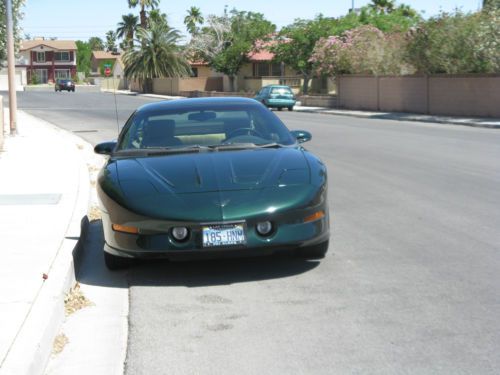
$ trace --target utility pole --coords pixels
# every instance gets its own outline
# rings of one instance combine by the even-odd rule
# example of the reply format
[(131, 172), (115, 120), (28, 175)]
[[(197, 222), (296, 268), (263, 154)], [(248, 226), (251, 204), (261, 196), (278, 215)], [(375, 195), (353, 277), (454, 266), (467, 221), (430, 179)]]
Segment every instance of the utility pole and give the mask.
[(17, 132), (17, 101), (15, 79), (15, 70), (14, 47), (14, 32), (12, 14), (12, 0), (5, 0), (6, 4), (6, 16), (7, 20), (6, 24), (7, 28), (7, 51), (8, 73), (9, 101), (10, 129), (10, 134), (14, 136)]

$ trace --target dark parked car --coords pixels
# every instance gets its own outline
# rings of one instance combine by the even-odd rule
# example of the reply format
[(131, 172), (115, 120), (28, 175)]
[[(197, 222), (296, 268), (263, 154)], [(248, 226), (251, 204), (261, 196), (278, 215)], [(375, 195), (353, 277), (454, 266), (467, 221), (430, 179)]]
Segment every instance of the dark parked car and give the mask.
[(284, 108), (288, 108), (289, 111), (292, 111), (294, 106), (296, 103), (296, 99), (290, 87), (281, 85), (269, 85), (264, 87), (256, 94), (255, 99), (263, 104), (268, 107), (276, 108), (281, 111)]
[(105, 239), (104, 252), (106, 265), (110, 270), (127, 266), (129, 258), (187, 258), (260, 255), (283, 251), (292, 251), (309, 258), (322, 258), (327, 251), (329, 242), (329, 213), (327, 197), (327, 170), (322, 161), (300, 145), (312, 138), (308, 131), (289, 131), (277, 116), (253, 99), (239, 98), (200, 98), (158, 102), (144, 105), (134, 112), (124, 126), (117, 141), (101, 143), (95, 147), (95, 152), (110, 156), (99, 175), (97, 187)]
[(64, 90), (69, 91), (75, 92), (75, 85), (73, 81), (69, 79), (57, 79), (55, 85), (55, 92)]

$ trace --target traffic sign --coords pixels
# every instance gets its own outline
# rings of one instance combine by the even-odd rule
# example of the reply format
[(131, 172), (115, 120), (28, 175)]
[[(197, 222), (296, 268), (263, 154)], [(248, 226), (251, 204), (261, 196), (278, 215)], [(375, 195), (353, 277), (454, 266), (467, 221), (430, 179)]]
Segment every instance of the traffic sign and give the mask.
[(109, 77), (111, 74), (111, 69), (108, 67), (106, 67), (104, 71), (104, 74), (107, 76), (105, 77)]

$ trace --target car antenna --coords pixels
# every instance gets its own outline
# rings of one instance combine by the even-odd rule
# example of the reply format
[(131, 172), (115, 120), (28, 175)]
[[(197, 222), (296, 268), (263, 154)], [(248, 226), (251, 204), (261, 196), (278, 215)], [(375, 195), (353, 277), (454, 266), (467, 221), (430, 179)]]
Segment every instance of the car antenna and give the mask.
[(113, 92), (115, 108), (115, 113), (117, 128), (117, 137), (119, 136), (120, 130), (118, 114), (117, 102), (116, 95), (116, 90), (115, 77), (113, 74), (113, 85), (114, 89)]

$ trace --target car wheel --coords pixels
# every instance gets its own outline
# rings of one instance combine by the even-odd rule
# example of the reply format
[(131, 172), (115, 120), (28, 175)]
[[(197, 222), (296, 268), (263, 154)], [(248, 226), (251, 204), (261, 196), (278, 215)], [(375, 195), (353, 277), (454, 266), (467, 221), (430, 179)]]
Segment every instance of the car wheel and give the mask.
[(303, 248), (298, 249), (296, 254), (300, 257), (307, 259), (323, 259), (326, 254), (328, 250), (329, 242), (328, 240), (319, 244)]
[(119, 270), (127, 268), (130, 264), (130, 260), (127, 258), (120, 257), (104, 252), (104, 258), (106, 267), (110, 270)]
[(288, 111), (293, 111), (293, 106), (289, 107), (288, 106)]

